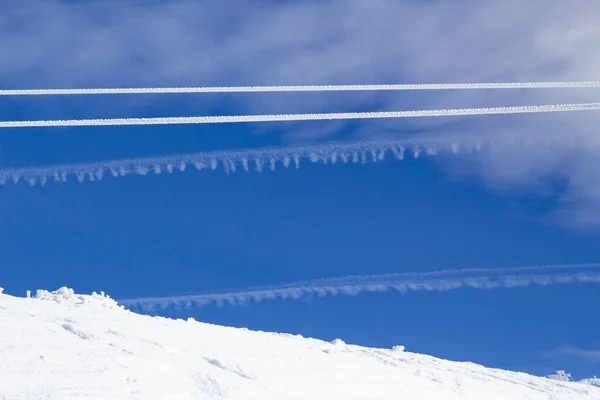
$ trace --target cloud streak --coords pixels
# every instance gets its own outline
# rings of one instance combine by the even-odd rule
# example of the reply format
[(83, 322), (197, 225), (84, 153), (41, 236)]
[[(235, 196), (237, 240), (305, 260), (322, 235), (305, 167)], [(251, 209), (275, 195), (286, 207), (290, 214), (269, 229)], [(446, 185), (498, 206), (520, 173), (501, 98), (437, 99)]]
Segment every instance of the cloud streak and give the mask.
[(228, 123), (284, 122), (295, 121), (348, 120), (367, 119), (387, 119), (458, 116), (489, 115), (520, 114), (584, 111), (600, 111), (600, 103), (581, 103), (579, 104), (567, 104), (497, 107), (458, 109), (446, 109), (402, 111), (360, 112), (332, 113), (289, 114), (253, 115), (211, 116), (168, 117), (144, 118), (85, 119), (65, 120), (0, 121), (0, 128), (53, 127), (115, 126), (159, 125), (205, 124)]
[[(540, 13), (540, 3), (511, 0), (496, 2), (453, 1), (333, 0), (273, 3), (270, 7), (257, 7), (252, 1), (232, 0), (226, 3), (173, 0), (168, 2), (104, 1), (74, 5), (72, 1), (48, 0), (28, 0), (6, 5), (0, 15), (0, 72), (2, 88), (107, 87), (339, 84), (358, 83), (583, 81), (598, 81), (600, 68), (600, 28), (597, 23), (600, 7), (598, 0), (579, 0), (576, 5), (560, 0), (546, 0)], [(541, 132), (555, 135), (577, 133), (585, 139), (575, 158), (569, 146), (555, 146), (548, 152), (513, 151), (510, 158), (499, 152), (469, 158), (469, 166), (458, 156), (448, 165), (484, 179), (487, 188), (547, 192), (556, 200), (555, 221), (576, 228), (600, 228), (600, 174), (597, 165), (600, 149), (598, 113), (559, 113), (537, 118), (469, 118), (457, 125), (455, 120), (426, 118), (402, 120), (402, 130), (450, 134), (511, 132), (523, 136)], [(478, 106), (598, 102), (597, 89), (543, 90), (467, 91), (377, 93), (377, 99), (364, 91), (359, 97), (351, 93), (256, 96), (224, 96), (232, 114), (291, 113), (368, 110), (440, 109)], [(381, 132), (398, 130), (398, 120), (367, 120), (346, 124), (342, 120), (319, 131), (291, 125), (285, 139), (306, 142), (342, 135), (367, 140), (385, 139)], [(164, 97), (125, 96), (112, 99), (101, 108), (108, 116), (145, 115), (149, 102), (162, 101)], [(211, 111), (214, 103), (209, 95), (191, 98), (196, 111), (202, 101)], [(540, 189), (546, 181), (564, 182), (559, 191), (551, 185)], [(262, 124), (260, 129), (280, 129), (276, 124)], [(83, 108), (78, 115), (89, 115)]]
[(552, 351), (546, 352), (550, 355), (557, 356), (566, 356), (571, 357), (578, 358), (590, 363), (600, 364), (600, 349), (589, 349), (581, 348), (573, 346), (565, 346), (556, 349)]
[(385, 140), (329, 143), (299, 146), (253, 148), (237, 150), (176, 154), (159, 157), (148, 157), (74, 164), (62, 164), (37, 167), (0, 169), (0, 185), (25, 181), (31, 186), (44, 185), (49, 182), (64, 183), (70, 178), (75, 178), (79, 182), (100, 180), (108, 174), (114, 177), (121, 177), (132, 174), (144, 176), (150, 173), (159, 174), (165, 172), (171, 173), (177, 170), (182, 172), (192, 167), (198, 170), (222, 170), (229, 174), (240, 170), (261, 172), (266, 169), (275, 170), (277, 166), (300, 168), (301, 160), (308, 160), (313, 163), (321, 162), (327, 164), (365, 164), (382, 160), (391, 155), (398, 161), (403, 160), (408, 153), (417, 158), (422, 154), (428, 155), (470, 153), (486, 149), (495, 150), (524, 148), (546, 148), (554, 146), (576, 145), (578, 139), (576, 135), (549, 136), (543, 135), (522, 138), (504, 135), (494, 135), (480, 136), (464, 135), (462, 136), (417, 136), (410, 138)]
[(368, 91), (404, 91), (427, 90), (470, 90), (493, 89), (538, 89), (573, 88), (600, 88), (600, 81), (588, 81), (586, 82), (509, 82), (487, 83), (451, 83), (429, 84), (389, 84), (367, 85), (304, 85), (282, 86), (240, 86), (218, 87), (172, 87), (120, 88), (92, 88), (70, 89), (8, 89), (0, 90), (0, 96), (32, 96), (81, 95), (145, 94), (179, 94), (202, 93), (246, 93), (319, 92)]
[(600, 283), (600, 263), (587, 263), (587, 264), (553, 265), (490, 269), (469, 269), (373, 275), (354, 275), (344, 277), (295, 282), (273, 286), (260, 287), (205, 294), (180, 296), (125, 299), (118, 301), (122, 305), (150, 310), (155, 307), (166, 308), (171, 306), (182, 307), (202, 307), (216, 304), (220, 306), (227, 304), (232, 306), (243, 305), (253, 302), (278, 299), (304, 300), (319, 297), (342, 295), (355, 296), (362, 293), (372, 292), (379, 293), (393, 290), (402, 293), (416, 291), (443, 292), (464, 288), (487, 290), (503, 288), (510, 289), (534, 285), (543, 286), (580, 283)]

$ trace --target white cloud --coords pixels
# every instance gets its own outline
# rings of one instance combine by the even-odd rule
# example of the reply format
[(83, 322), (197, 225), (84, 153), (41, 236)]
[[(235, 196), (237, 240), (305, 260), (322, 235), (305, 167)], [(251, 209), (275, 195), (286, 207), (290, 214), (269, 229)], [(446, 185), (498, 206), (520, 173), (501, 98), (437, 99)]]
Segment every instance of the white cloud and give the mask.
[(551, 355), (566, 356), (578, 358), (590, 363), (600, 363), (600, 350), (587, 349), (570, 346), (564, 346), (566, 347), (561, 347), (549, 353)]
[(289, 299), (298, 300), (316, 297), (343, 295), (354, 296), (366, 292), (385, 292), (394, 290), (403, 293), (414, 291), (443, 292), (464, 288), (471, 288), (483, 290), (492, 290), (501, 288), (510, 289), (534, 285), (543, 286), (580, 283), (600, 283), (600, 276), (592, 270), (600, 267), (600, 264), (580, 264), (576, 265), (550, 265), (527, 267), (488, 269), (468, 269), (425, 272), (371, 275), (360, 275), (295, 282), (273, 286), (260, 287), (206, 294), (151, 298), (125, 299), (119, 302), (124, 305), (151, 309), (156, 306), (164, 308), (171, 306), (191, 306), (202, 307), (213, 304), (223, 305), (227, 303), (233, 306), (274, 299)]
[[(98, 2), (76, 7), (54, 0), (34, 0), (19, 5), (21, 11), (6, 9), (0, 12), (0, 73), (3, 87), (190, 85), (374, 83), (398, 83), (539, 80), (597, 80), (600, 76), (600, 26), (597, 22), (600, 6), (596, 0), (565, 1), (547, 0), (488, 2), (395, 1), (391, 0), (338, 0), (296, 2), (250, 1), (210, 2), (175, 1), (165, 2)], [(564, 182), (557, 195), (556, 221), (579, 229), (600, 227), (600, 173), (595, 165), (600, 152), (597, 128), (600, 124), (600, 114), (591, 113), (554, 116), (479, 118), (400, 122), (372, 121), (359, 124), (354, 135), (374, 139), (382, 132), (433, 130), (459, 134), (497, 133), (520, 136), (544, 133), (567, 135), (577, 134), (584, 141), (575, 148), (553, 146), (550, 150), (518, 151), (486, 154), (467, 169), (483, 178), (489, 187), (551, 191), (546, 178), (557, 178)], [(522, 91), (408, 94), (347, 94), (343, 95), (238, 97), (238, 112), (312, 112), (382, 108), (389, 109), (441, 108), (597, 101), (599, 90)], [(347, 125), (339, 123), (339, 129), (322, 130), (329, 136), (335, 136)], [(297, 133), (287, 139), (299, 140)]]
[(32, 0), (19, 12), (7, 10), (0, 13), (0, 32), (2, 39), (0, 70), (5, 81), (44, 85), (80, 84), (86, 82), (117, 84), (130, 83), (265, 84), (405, 82), (481, 81), (491, 79), (528, 78), (532, 80), (569, 77), (580, 79), (596, 79), (600, 55), (594, 51), (600, 31), (595, 17), (600, 11), (600, 4), (590, 0), (579, 1), (576, 7), (558, 0), (524, 2), (513, 0), (500, 3), (446, 2), (330, 0), (286, 3), (235, 1), (227, 3), (181, 1), (159, 2), (95, 2), (85, 7), (74, 7), (65, 2)]

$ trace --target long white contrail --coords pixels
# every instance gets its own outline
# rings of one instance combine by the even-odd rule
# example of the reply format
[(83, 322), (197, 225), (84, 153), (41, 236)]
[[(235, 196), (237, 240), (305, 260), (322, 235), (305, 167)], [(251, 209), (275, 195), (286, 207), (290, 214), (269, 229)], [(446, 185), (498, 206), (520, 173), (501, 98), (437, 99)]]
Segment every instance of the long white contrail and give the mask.
[(135, 88), (91, 88), (69, 89), (18, 89), (0, 90), (0, 96), (62, 95), (102, 95), (125, 94), (177, 94), (200, 93), (254, 93), (277, 92), (319, 92), (370, 91), (404, 91), (427, 90), (461, 90), (484, 89), (540, 89), (563, 88), (600, 88), (600, 81), (574, 81), (572, 82), (512, 82), (490, 83), (452, 83), (430, 84), (404, 84), (346, 85), (302, 85), (280, 86), (244, 86), (222, 87), (157, 87)]
[(582, 103), (580, 104), (566, 104), (498, 107), (456, 109), (438, 109), (406, 111), (357, 112), (335, 113), (283, 114), (211, 116), (167, 117), (145, 118), (84, 119), (66, 120), (39, 120), (17, 121), (0, 121), (0, 128), (49, 127), (115, 126), (150, 125), (214, 124), (219, 123), (241, 123), (299, 121), (375, 119), (415, 118), (428, 117), (459, 116), (539, 113), (558, 112), (587, 111), (600, 110), (600, 103)]
[(436, 155), (445, 152), (452, 154), (473, 152), (485, 148), (513, 148), (517, 146), (549, 146), (555, 143), (573, 145), (576, 138), (572, 136), (552, 136), (526, 137), (518, 139), (497, 135), (485, 136), (419, 136), (410, 138), (387, 140), (332, 143), (298, 146), (253, 148), (237, 150), (176, 154), (159, 157), (150, 157), (72, 164), (62, 164), (37, 167), (0, 169), (0, 185), (10, 182), (17, 183), (23, 180), (32, 186), (39, 184), (43, 185), (48, 182), (63, 183), (73, 177), (80, 182), (101, 180), (107, 174), (118, 177), (134, 174), (138, 175), (157, 174), (164, 172), (184, 171), (190, 167), (200, 170), (222, 170), (229, 174), (240, 170), (261, 172), (265, 169), (274, 170), (278, 166), (299, 168), (301, 160), (306, 160), (331, 164), (346, 163), (364, 164), (381, 160), (390, 155), (400, 161), (408, 154), (416, 158), (421, 154)]
[(600, 263), (588, 263), (587, 264), (549, 265), (510, 268), (445, 270), (430, 272), (421, 272), (359, 276), (355, 275), (337, 278), (302, 281), (278, 285), (195, 295), (125, 299), (118, 302), (126, 306), (150, 309), (157, 306), (164, 308), (171, 306), (201, 307), (216, 304), (220, 306), (226, 303), (234, 306), (271, 299), (292, 299), (296, 300), (333, 295), (357, 295), (364, 292), (383, 292), (394, 290), (404, 293), (411, 291), (446, 291), (464, 288), (486, 289), (513, 288), (535, 285), (542, 286), (577, 283), (600, 283)]

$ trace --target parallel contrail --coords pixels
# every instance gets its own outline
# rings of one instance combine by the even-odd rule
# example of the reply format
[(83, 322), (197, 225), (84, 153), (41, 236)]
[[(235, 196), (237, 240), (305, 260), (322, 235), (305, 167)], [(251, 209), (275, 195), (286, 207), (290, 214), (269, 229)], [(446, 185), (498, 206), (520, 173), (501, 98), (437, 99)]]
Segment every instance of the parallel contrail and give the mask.
[(576, 283), (600, 283), (600, 273), (594, 271), (600, 268), (600, 263), (588, 263), (586, 264), (550, 265), (509, 268), (444, 270), (440, 271), (358, 276), (354, 275), (345, 277), (296, 282), (274, 286), (259, 287), (215, 293), (195, 295), (125, 299), (118, 302), (122, 305), (150, 309), (156, 306), (164, 308), (171, 306), (201, 307), (216, 304), (221, 306), (225, 303), (235, 306), (270, 299), (309, 299), (315, 296), (320, 297), (331, 295), (357, 295), (364, 292), (383, 292), (394, 290), (404, 293), (411, 291), (438, 291), (442, 292), (462, 288), (482, 289), (513, 288), (535, 285), (542, 286)]
[(575, 144), (576, 136), (548, 137), (543, 136), (535, 138), (527, 137), (517, 139), (498, 135), (466, 136), (419, 136), (410, 138), (390, 140), (331, 143), (299, 146), (253, 148), (237, 150), (176, 154), (159, 157), (149, 157), (84, 163), (52, 165), (40, 167), (16, 168), (0, 168), (0, 185), (10, 182), (17, 183), (23, 180), (32, 186), (39, 184), (43, 185), (50, 181), (57, 183), (64, 183), (70, 178), (76, 178), (79, 182), (100, 180), (107, 174), (117, 177), (133, 174), (144, 175), (151, 173), (159, 174), (163, 172), (184, 171), (190, 166), (198, 170), (224, 170), (227, 174), (240, 170), (261, 172), (267, 168), (273, 171), (278, 166), (299, 168), (301, 160), (334, 164), (339, 163), (359, 163), (376, 162), (391, 154), (397, 160), (402, 160), (408, 152), (416, 159), (421, 154), (434, 155), (446, 152), (452, 154), (473, 152), (485, 148), (497, 148), (521, 146), (531, 146), (540, 147), (553, 145), (554, 143), (570, 145)]
[(578, 82), (513, 82), (491, 83), (453, 83), (431, 84), (389, 84), (367, 85), (303, 85), (281, 86), (245, 86), (223, 87), (174, 87), (118, 88), (91, 88), (69, 89), (22, 89), (0, 90), (0, 96), (60, 95), (101, 95), (124, 94), (175, 94), (198, 93), (248, 93), (271, 92), (297, 92), (358, 91), (403, 91), (426, 90), (458, 90), (481, 89), (535, 89), (558, 88), (595, 88), (600, 87), (600, 81), (582, 81)]
[(294, 114), (250, 115), (216, 116), (167, 117), (147, 118), (84, 119), (64, 120), (0, 121), (0, 128), (47, 127), (113, 126), (150, 125), (171, 125), (194, 124), (269, 122), (298, 121), (337, 120), (412, 118), (427, 117), (486, 115), (513, 114), (600, 110), (600, 103), (583, 103), (579, 104), (568, 104), (500, 107), (456, 109), (440, 109), (403, 111), (328, 113)]

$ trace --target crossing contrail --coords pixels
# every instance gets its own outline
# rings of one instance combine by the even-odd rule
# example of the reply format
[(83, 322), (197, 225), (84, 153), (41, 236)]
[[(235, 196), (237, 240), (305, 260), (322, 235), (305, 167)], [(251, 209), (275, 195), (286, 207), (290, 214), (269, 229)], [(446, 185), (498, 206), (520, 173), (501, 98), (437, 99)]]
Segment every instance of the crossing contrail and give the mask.
[(83, 163), (48, 165), (39, 167), (11, 168), (0, 168), (0, 185), (10, 182), (16, 183), (24, 181), (31, 185), (43, 185), (49, 182), (62, 183), (73, 178), (80, 182), (101, 180), (107, 174), (117, 178), (132, 174), (138, 175), (157, 174), (164, 172), (184, 171), (190, 167), (199, 170), (222, 170), (229, 174), (240, 170), (261, 172), (266, 169), (274, 170), (278, 167), (299, 167), (302, 160), (331, 164), (342, 163), (364, 164), (381, 160), (390, 155), (401, 161), (407, 154), (417, 158), (422, 154), (435, 155), (445, 152), (452, 154), (473, 152), (485, 148), (513, 148), (517, 146), (533, 147), (545, 147), (557, 144), (575, 145), (576, 136), (542, 136), (518, 138), (495, 135), (473, 136), (463, 136), (420, 136), (388, 140), (327, 143), (310, 145), (277, 147), (267, 147), (220, 151), (177, 154), (155, 157), (146, 157)]
[(177, 94), (200, 93), (254, 93), (277, 92), (319, 92), (370, 91), (406, 91), (429, 90), (462, 90), (485, 89), (540, 89), (563, 88), (600, 88), (600, 81), (576, 81), (574, 82), (512, 82), (490, 83), (449, 83), (427, 84), (387, 84), (329, 85), (302, 85), (280, 86), (243, 86), (221, 87), (157, 87), (135, 88), (91, 88), (69, 89), (18, 89), (0, 90), (0, 96), (63, 95), (103, 95), (126, 94)]
[(587, 263), (585, 264), (549, 265), (510, 268), (445, 270), (439, 271), (373, 275), (356, 275), (344, 277), (294, 282), (285, 284), (195, 295), (125, 299), (119, 301), (121, 305), (151, 309), (156, 306), (164, 308), (171, 306), (201, 307), (216, 304), (220, 306), (226, 303), (234, 306), (271, 299), (291, 299), (296, 300), (333, 295), (357, 295), (364, 292), (383, 292), (394, 290), (404, 293), (411, 291), (434, 291), (443, 292), (461, 288), (490, 289), (505, 288), (515, 288), (533, 285), (543, 286), (578, 283), (600, 283), (600, 273), (596, 272), (600, 267), (600, 263)]
[(519, 106), (455, 109), (438, 109), (406, 111), (357, 112), (335, 113), (244, 115), (222, 116), (159, 117), (155, 118), (129, 118), (95, 119), (55, 120), (0, 121), (0, 128), (49, 127), (114, 126), (149, 125), (213, 124), (218, 123), (240, 123), (263, 122), (336, 120), (377, 119), (410, 118), (456, 116), (515, 114), (600, 110), (600, 103), (582, 103), (580, 104), (570, 104)]

